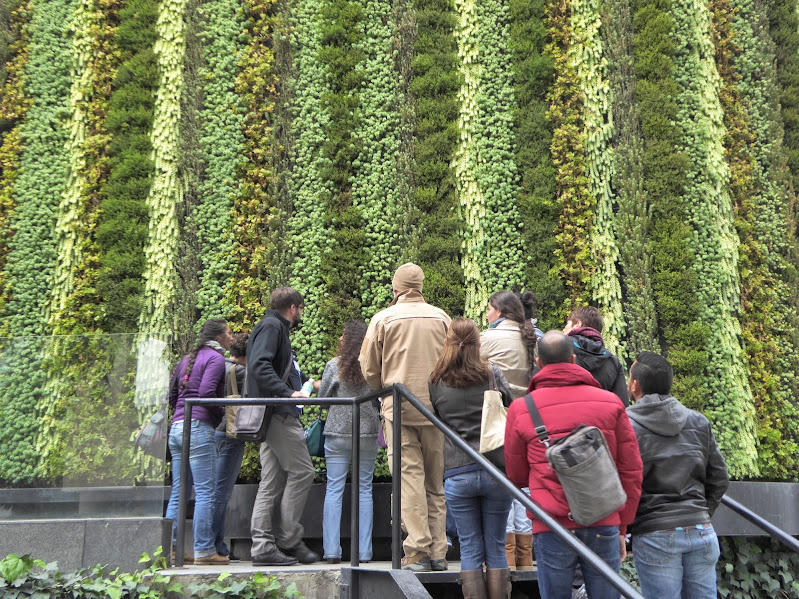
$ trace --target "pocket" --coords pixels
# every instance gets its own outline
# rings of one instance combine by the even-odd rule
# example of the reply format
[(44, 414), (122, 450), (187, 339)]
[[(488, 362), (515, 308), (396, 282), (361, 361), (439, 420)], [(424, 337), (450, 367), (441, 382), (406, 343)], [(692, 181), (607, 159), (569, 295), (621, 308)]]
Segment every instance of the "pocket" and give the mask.
[(633, 540), (633, 551), (635, 559), (650, 565), (663, 565), (673, 558), (674, 544), (674, 532), (658, 532), (636, 536)]
[(550, 568), (555, 569), (565, 569), (574, 568), (578, 562), (577, 554), (556, 538), (553, 533), (541, 533), (550, 537), (538, 539), (534, 549), (536, 558)]
[(712, 528), (708, 529), (704, 529), (699, 531), (701, 539), (704, 545), (704, 558), (709, 565), (715, 565), (720, 557), (720, 550), (717, 536), (714, 530)]

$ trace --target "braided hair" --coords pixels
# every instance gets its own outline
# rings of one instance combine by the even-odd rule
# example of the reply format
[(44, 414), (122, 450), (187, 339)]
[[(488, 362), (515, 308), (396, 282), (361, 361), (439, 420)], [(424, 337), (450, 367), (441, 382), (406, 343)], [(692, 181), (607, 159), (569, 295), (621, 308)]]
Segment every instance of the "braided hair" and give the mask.
[(535, 351), (537, 339), (535, 328), (530, 319), (526, 317), (525, 309), (520, 298), (516, 294), (509, 291), (500, 291), (493, 294), (489, 299), (489, 304), (501, 313), (501, 315), (509, 320), (516, 322), (520, 325), (522, 341), (527, 351), (527, 356), (528, 372), (532, 373), (535, 363)]
[(188, 355), (188, 359), (185, 369), (185, 373), (180, 383), (180, 389), (182, 390), (186, 388), (190, 376), (198, 353), (207, 343), (214, 340), (219, 336), (225, 334), (228, 326), (226, 321), (221, 318), (212, 318), (203, 323), (197, 343)]

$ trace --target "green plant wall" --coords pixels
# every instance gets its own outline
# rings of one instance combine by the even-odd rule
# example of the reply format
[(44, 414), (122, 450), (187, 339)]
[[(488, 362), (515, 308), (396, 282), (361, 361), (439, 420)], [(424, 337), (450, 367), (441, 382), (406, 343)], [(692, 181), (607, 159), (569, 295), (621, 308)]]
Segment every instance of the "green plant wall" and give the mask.
[[(796, 185), (799, 181), (799, 23), (796, 0), (759, 3), (748, 0), (394, 0), (8, 0), (0, 9), (0, 333), (3, 338), (0, 383), (0, 479), (9, 484), (86, 479), (90, 470), (117, 470), (121, 478), (153, 475), (152, 465), (124, 453), (114, 458), (102, 449), (81, 455), (68, 437), (109, 400), (129, 435), (163, 389), (136, 394), (131, 359), (103, 340), (57, 336), (156, 332), (169, 342), (160, 351), (172, 362), (190, 347), (203, 320), (223, 315), (237, 332), (249, 330), (263, 315), (273, 288), (289, 284), (305, 295), (306, 307), (292, 342), (304, 372), (316, 377), (333, 354), (345, 321), (370, 317), (390, 303), (393, 269), (411, 259), (425, 268), (425, 298), (454, 316), (467, 315), (484, 327), (488, 296), (501, 289), (536, 291), (540, 328), (560, 328), (572, 307), (591, 303), (603, 311), (605, 344), (628, 364), (642, 350), (661, 351), (675, 367), (675, 395), (710, 416), (734, 477), (798, 480), (799, 294)], [(257, 456), (250, 451), (243, 475), (257, 477)], [(107, 387), (111, 374), (128, 389)]]

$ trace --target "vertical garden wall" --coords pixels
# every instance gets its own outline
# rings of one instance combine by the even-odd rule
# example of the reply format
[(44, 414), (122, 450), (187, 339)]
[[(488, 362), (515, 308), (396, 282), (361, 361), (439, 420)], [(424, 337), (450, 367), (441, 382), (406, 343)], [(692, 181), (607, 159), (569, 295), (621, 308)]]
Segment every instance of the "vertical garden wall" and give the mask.
[[(82, 475), (108, 458), (97, 450), (81, 465), (68, 433), (102, 408), (109, 373), (120, 372), (121, 347), (63, 335), (128, 333), (167, 339), (170, 357), (185, 351), (203, 319), (223, 315), (237, 332), (247, 330), (261, 317), (272, 289), (288, 283), (305, 295), (307, 306), (294, 342), (303, 369), (318, 376), (348, 318), (369, 318), (391, 301), (391, 272), (404, 261), (417, 261), (426, 271), (425, 294), (436, 305), (484, 324), (488, 296), (501, 288), (536, 291), (542, 328), (560, 328), (570, 308), (590, 302), (604, 312), (606, 344), (629, 363), (640, 350), (662, 351), (675, 366), (677, 395), (712, 419), (732, 474), (738, 478), (798, 479), (799, 303), (796, 185), (799, 179), (799, 24), (795, 0), (759, 3), (748, 0), (523, 0), (8, 0), (0, 5), (0, 336), (6, 337), (0, 377), (0, 483), (16, 485)], [(133, 428), (151, 400), (130, 393), (130, 406), (114, 415)]]

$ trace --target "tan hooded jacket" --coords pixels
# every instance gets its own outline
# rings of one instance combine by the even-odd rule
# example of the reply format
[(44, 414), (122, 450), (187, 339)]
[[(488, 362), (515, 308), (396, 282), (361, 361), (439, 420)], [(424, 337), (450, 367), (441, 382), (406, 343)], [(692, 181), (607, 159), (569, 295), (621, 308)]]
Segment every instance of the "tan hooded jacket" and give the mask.
[[(432, 410), (428, 388), (429, 377), (443, 349), (445, 338), (451, 319), (444, 311), (427, 303), (421, 293), (424, 274), (417, 265), (408, 263), (400, 267), (394, 275), (393, 289), (400, 292), (389, 308), (377, 313), (371, 320), (361, 350), (359, 360), (363, 374), (370, 387), (377, 389), (397, 383), (402, 384)], [(402, 424), (408, 426), (433, 425), (412, 406), (403, 402)], [(382, 399), (382, 416), (388, 420), (393, 420), (393, 396), (387, 396)]]
[(518, 322), (505, 319), (495, 327), (487, 329), (481, 333), (481, 344), (480, 353), (482, 358), (496, 365), (504, 374), (510, 385), (511, 392), (514, 398), (523, 397), (526, 393), (531, 377), (528, 367), (527, 349), (522, 339), (521, 328)]

